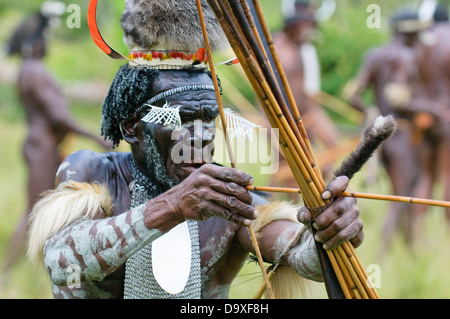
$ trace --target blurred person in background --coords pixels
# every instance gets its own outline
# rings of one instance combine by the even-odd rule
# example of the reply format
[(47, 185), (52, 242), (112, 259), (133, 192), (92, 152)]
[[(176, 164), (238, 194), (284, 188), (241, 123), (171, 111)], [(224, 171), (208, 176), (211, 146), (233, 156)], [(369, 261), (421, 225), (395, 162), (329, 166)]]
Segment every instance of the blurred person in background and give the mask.
[[(432, 197), (436, 185), (443, 186), (442, 191), (433, 195), (439, 197), (443, 196), (446, 201), (450, 201), (450, 26), (448, 12), (444, 6), (439, 6), (436, 1), (424, 1), (419, 11), (419, 18), (423, 21), (429, 21), (433, 24), (427, 31), (422, 34), (421, 41), (422, 45), (417, 55), (417, 61), (422, 80), (422, 87), (417, 92), (419, 98), (411, 107), (417, 109), (416, 123), (423, 126), (420, 136), (424, 141), (420, 150), (421, 174), (415, 192), (415, 197)], [(414, 232), (418, 232), (423, 229), (422, 225), (427, 207), (415, 205), (412, 211), (412, 219), (415, 224)], [(450, 226), (450, 209), (446, 208), (446, 217)], [(423, 106), (427, 108), (429, 113), (420, 111)]]
[(93, 140), (103, 148), (110, 149), (113, 144), (101, 138), (99, 134), (92, 133), (78, 125), (71, 116), (67, 102), (62, 91), (51, 74), (46, 68), (43, 60), (47, 52), (47, 35), (51, 19), (65, 12), (65, 5), (59, 2), (48, 1), (43, 4), (38, 12), (21, 23), (13, 33), (6, 45), (6, 53), (10, 56), (19, 56), (22, 61), (18, 77), (17, 84), (19, 98), (24, 108), (28, 127), (28, 132), (22, 148), (24, 157), (28, 167), (27, 198), (27, 207), (23, 217), (13, 234), (7, 252), (2, 277), (2, 283), (6, 284), (9, 271), (19, 256), (26, 240), (29, 213), (42, 192), (54, 188), (56, 172), (62, 160), (60, 147), (69, 133), (75, 133)]
[[(428, 76), (436, 64), (436, 59), (431, 57), (432, 37), (429, 30), (431, 21), (421, 18), (416, 9), (400, 9), (393, 16), (391, 23), (393, 34), (391, 41), (386, 45), (375, 49), (368, 53), (357, 78), (357, 85), (351, 99), (352, 105), (360, 111), (365, 111), (361, 96), (368, 87), (373, 90), (378, 111), (382, 115), (393, 114), (396, 120), (398, 128), (397, 132), (381, 146), (381, 158), (391, 182), (393, 195), (430, 198), (436, 174), (437, 151), (441, 142), (439, 130), (440, 115), (443, 108), (442, 98), (438, 97), (436, 89), (444, 84), (431, 83), (432, 76)], [(400, 203), (391, 203), (383, 229), (383, 239), (381, 253), (385, 252), (391, 242), (395, 231), (401, 230), (408, 244), (412, 245), (417, 237), (419, 216), (421, 216), (425, 207)]]
[[(311, 97), (321, 95), (321, 83), (320, 64), (316, 48), (312, 42), (317, 31), (317, 16), (320, 9), (314, 4), (309, 1), (291, 1), (285, 0), (282, 4), (282, 10), (285, 18), (283, 29), (274, 35), (273, 40), (281, 63), (284, 70), (297, 106), (309, 138), (314, 145), (328, 149), (338, 146), (339, 133), (326, 111)], [(278, 185), (285, 183), (289, 187), (295, 187), (296, 181), (288, 176), (289, 169), (283, 157), (280, 161), (280, 174), (276, 174), (272, 183)], [(334, 163), (330, 162), (320, 165), (325, 178), (330, 177)]]

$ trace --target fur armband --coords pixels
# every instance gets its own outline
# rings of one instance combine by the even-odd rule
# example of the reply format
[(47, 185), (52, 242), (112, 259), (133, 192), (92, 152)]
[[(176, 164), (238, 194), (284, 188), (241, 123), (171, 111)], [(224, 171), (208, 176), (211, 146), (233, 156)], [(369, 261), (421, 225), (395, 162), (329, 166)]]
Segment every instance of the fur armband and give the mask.
[(257, 236), (258, 236), (260, 231), (268, 224), (274, 221), (279, 220), (288, 220), (296, 223), (300, 223), (297, 219), (297, 211), (299, 210), (300, 206), (292, 204), (288, 202), (275, 202), (265, 205), (257, 206), (256, 209), (258, 213), (258, 217), (253, 221), (252, 226)]
[(96, 219), (110, 217), (112, 208), (112, 198), (106, 186), (92, 183), (68, 181), (59, 185), (56, 189), (45, 192), (42, 198), (35, 204), (30, 216), (30, 226), (28, 238), (28, 256), (32, 262), (38, 262), (41, 258), (44, 245), (46, 240), (53, 235), (76, 220), (82, 217), (90, 219)]
[[(316, 298), (321, 298), (326, 295), (324, 289), (323, 284), (301, 277), (291, 266), (279, 265), (274, 272), (270, 282), (276, 299), (293, 299)], [(293, 205), (288, 202), (276, 202), (256, 207), (258, 214), (257, 219), (253, 221), (252, 226), (258, 239), (261, 235), (261, 230), (267, 225), (276, 220), (288, 220), (303, 226), (298, 231), (302, 233), (307, 229), (297, 220), (297, 213), (300, 207), (299, 205)], [(273, 267), (272, 265), (269, 269)]]

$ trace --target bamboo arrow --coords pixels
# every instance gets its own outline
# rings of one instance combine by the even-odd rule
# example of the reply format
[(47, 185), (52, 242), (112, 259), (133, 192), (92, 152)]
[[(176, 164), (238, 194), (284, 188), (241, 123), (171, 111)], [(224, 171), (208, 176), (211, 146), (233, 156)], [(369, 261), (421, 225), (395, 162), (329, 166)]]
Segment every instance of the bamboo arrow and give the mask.
[[(204, 19), (203, 12), (201, 5), (201, 0), (196, 0), (197, 8), (201, 25), (207, 53), (210, 65), (210, 69), (215, 89), (216, 97), (218, 104), (220, 116), (227, 145), (228, 153), (230, 157), (232, 167), (236, 169), (236, 167), (230, 141), (227, 130), (227, 125), (221, 98), (220, 93), (220, 89), (218, 83), (214, 65), (213, 60), (211, 48), (209, 43), (208, 36)], [(271, 298), (274, 299), (274, 297), (271, 286), (270, 281), (267, 275), (262, 256), (259, 247), (259, 245), (255, 234), (250, 224), (248, 227), (252, 242), (265, 282), (268, 291)]]
[[(248, 1), (242, 0), (208, 0), (210, 5), (222, 27), (256, 94), (269, 120), (272, 127), (279, 129), (282, 149), (301, 190), (306, 206), (316, 211), (328, 204), (321, 196), (325, 186), (301, 118), (291, 94), (285, 77), (275, 52), (268, 28), (263, 17), (258, 1), (251, 0), (256, 13), (255, 17), (251, 14)], [(350, 242), (343, 244), (336, 249), (324, 251), (322, 245), (317, 246), (329, 298), (378, 298), (376, 291), (368, 284), (367, 275), (358, 259)], [(257, 21), (263, 34), (259, 32), (255, 21)]]
[[(367, 199), (376, 200), (397, 202), (423, 205), (439, 207), (446, 208), (450, 208), (450, 202), (446, 201), (422, 198), (403, 196), (390, 195), (374, 194), (363, 193), (357, 192), (342, 192), (337, 196), (346, 197), (352, 197), (360, 199)], [(301, 190), (298, 188), (267, 187), (267, 186), (248, 186), (247, 190), (266, 192), (282, 193), (301, 194)]]

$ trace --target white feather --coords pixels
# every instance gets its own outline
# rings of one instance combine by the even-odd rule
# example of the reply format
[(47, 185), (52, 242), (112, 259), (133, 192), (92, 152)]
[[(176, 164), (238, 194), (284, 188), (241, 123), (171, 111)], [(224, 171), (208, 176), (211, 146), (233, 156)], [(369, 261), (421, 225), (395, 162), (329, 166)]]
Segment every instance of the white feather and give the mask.
[[(255, 128), (260, 127), (237, 114), (232, 110), (228, 108), (224, 110), (226, 125), (227, 132), (231, 141), (236, 138), (243, 143), (247, 140), (252, 143), (253, 139), (253, 135)], [(221, 120), (219, 125), (222, 125)]]
[(179, 107), (171, 108), (170, 104), (166, 103), (163, 107), (159, 107), (147, 104), (151, 107), (150, 112), (141, 120), (148, 123), (160, 124), (165, 126), (172, 125), (179, 127), (181, 126), (181, 119), (179, 113)]

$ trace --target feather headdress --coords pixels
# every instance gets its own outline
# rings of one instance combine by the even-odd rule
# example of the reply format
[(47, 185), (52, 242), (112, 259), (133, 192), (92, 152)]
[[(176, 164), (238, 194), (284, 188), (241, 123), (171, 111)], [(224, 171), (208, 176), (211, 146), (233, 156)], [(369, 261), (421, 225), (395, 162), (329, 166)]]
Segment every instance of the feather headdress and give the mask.
[[(165, 49), (170, 48), (174, 51), (185, 51), (196, 52), (199, 48), (204, 46), (204, 41), (198, 17), (197, 9), (195, 1), (183, 0), (127, 0), (121, 22), (122, 27), (124, 31), (125, 42), (131, 50), (146, 50)], [(202, 0), (202, 7), (212, 49), (217, 50), (222, 49), (226, 46), (227, 42), (226, 38), (214, 14), (205, 0)]]
[[(197, 10), (195, 2), (187, 0), (125, 0), (125, 8), (121, 20), (121, 25), (124, 32), (124, 40), (129, 49), (128, 57), (121, 54), (108, 45), (101, 35), (96, 18), (98, 0), (91, 0), (89, 8), (88, 19), (89, 26), (94, 42), (107, 54), (112, 58), (127, 59), (131, 65), (136, 65), (164, 69), (194, 67), (205, 67), (207, 63), (202, 33), (197, 14)], [(202, 0), (202, 5), (212, 48), (217, 51), (227, 48), (228, 41), (215, 16), (205, 0)]]

